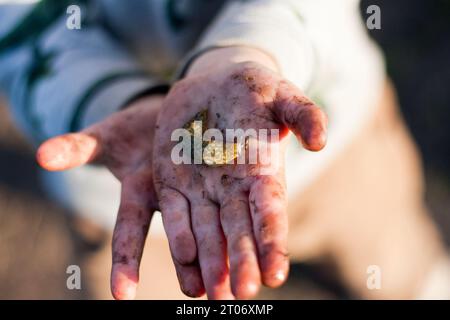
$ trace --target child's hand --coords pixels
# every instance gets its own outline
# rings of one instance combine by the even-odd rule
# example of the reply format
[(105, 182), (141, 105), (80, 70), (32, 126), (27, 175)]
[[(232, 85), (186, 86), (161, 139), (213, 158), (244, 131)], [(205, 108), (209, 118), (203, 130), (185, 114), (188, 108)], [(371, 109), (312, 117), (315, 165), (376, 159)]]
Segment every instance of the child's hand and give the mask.
[(78, 133), (64, 135), (53, 138), (42, 144), (37, 153), (37, 160), (43, 168), (52, 171), (58, 171), (65, 170), (89, 163), (97, 163), (105, 165), (122, 183), (121, 201), (113, 237), (113, 261), (111, 279), (112, 293), (116, 299), (134, 299), (139, 273), (139, 266), (152, 214), (157, 206), (156, 196), (154, 190), (152, 166), (153, 139), (156, 120), (163, 97), (159, 96), (149, 96), (133, 103), (124, 110), (114, 114), (102, 121)]
[[(257, 63), (231, 63), (225, 67), (219, 68), (223, 61), (217, 61), (215, 65), (210, 63), (208, 68), (189, 76), (175, 85), (164, 101), (158, 120), (155, 138), (154, 163), (155, 184), (165, 227), (182, 290), (189, 296), (199, 296), (206, 290), (209, 298), (249, 298), (256, 294), (261, 282), (271, 287), (279, 286), (286, 280), (289, 264), (286, 247), (287, 225), (284, 173), (284, 146), (288, 129), (292, 130), (306, 149), (317, 151), (325, 146), (327, 120), (325, 114), (296, 88), (274, 72)], [(207, 110), (207, 128), (230, 129), (280, 129), (279, 167), (269, 175), (261, 174), (262, 164), (226, 164), (215, 166), (204, 164), (174, 164), (171, 158), (172, 149), (178, 142), (171, 142), (171, 134), (176, 129), (183, 128), (196, 114)]]

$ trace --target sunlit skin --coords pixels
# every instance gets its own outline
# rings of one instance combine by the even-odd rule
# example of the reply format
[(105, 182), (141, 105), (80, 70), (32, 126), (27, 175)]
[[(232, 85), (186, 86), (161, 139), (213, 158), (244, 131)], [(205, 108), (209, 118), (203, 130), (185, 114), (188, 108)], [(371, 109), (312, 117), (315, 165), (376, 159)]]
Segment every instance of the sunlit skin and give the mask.
[[(197, 297), (206, 293), (209, 299), (251, 298), (257, 293), (261, 283), (275, 288), (285, 282), (288, 272), (286, 195), (283, 165), (271, 175), (260, 175), (260, 165), (225, 165), (213, 167), (203, 165), (175, 165), (171, 160), (171, 150), (175, 142), (170, 140), (172, 130), (183, 127), (197, 112), (207, 108), (210, 115), (208, 127), (231, 128), (279, 129), (281, 138), (279, 155), (283, 164), (287, 132), (291, 130), (306, 149), (318, 152), (326, 144), (326, 115), (298, 89), (280, 76), (273, 67), (268, 68), (260, 59), (252, 59), (254, 53), (250, 50), (244, 61), (259, 61), (250, 63), (239, 63), (241, 59), (230, 59), (230, 63), (188, 74), (186, 78), (176, 84), (166, 97), (152, 96), (140, 99), (121, 111), (82, 131), (53, 138), (42, 144), (37, 153), (37, 160), (44, 169), (55, 171), (65, 170), (89, 163), (97, 163), (106, 166), (122, 184), (121, 201), (113, 237), (113, 264), (111, 278), (112, 293), (116, 299), (134, 299), (139, 277), (139, 265), (152, 214), (155, 209), (160, 208), (172, 255), (182, 291), (189, 296)], [(193, 71), (203, 69), (194, 65)]]
[(175, 85), (165, 99), (159, 116), (155, 138), (154, 168), (156, 189), (165, 227), (182, 290), (189, 296), (200, 296), (205, 289), (209, 299), (251, 298), (256, 295), (261, 283), (273, 288), (282, 284), (287, 276), (289, 264), (287, 253), (287, 221), (284, 170), (282, 164), (272, 175), (260, 175), (260, 165), (225, 165), (212, 167), (204, 164), (192, 165), (175, 165), (171, 160), (171, 151), (177, 141), (170, 141), (171, 131), (184, 126), (196, 114), (208, 108), (208, 128), (228, 129), (232, 128), (279, 129), (281, 138), (280, 156), (283, 160), (287, 134), (290, 129), (307, 150), (318, 151), (325, 146), (327, 118), (324, 113), (298, 89), (275, 72), (258, 63), (246, 62), (208, 68), (189, 76)]
[(121, 198), (113, 236), (112, 249), (113, 262), (111, 276), (111, 288), (113, 295), (116, 299), (134, 299), (139, 278), (139, 266), (152, 215), (157, 207), (157, 200), (154, 192), (152, 162), (152, 158), (154, 131), (157, 115), (163, 100), (163, 96), (154, 96), (141, 99), (131, 104), (126, 110), (118, 112), (98, 123), (78, 133), (68, 134), (50, 139), (43, 143), (37, 151), (37, 161), (45, 170), (56, 171), (66, 170), (89, 163), (105, 165), (121, 183)]

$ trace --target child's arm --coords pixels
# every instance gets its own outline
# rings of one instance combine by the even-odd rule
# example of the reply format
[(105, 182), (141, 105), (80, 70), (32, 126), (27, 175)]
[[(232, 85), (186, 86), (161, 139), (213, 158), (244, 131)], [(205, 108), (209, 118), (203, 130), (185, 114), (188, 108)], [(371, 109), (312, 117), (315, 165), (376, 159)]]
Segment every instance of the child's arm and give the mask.
[[(291, 129), (307, 149), (320, 150), (325, 144), (327, 116), (298, 90), (309, 88), (316, 63), (313, 46), (306, 31), (295, 0), (251, 0), (246, 1), (229, 1), (217, 19), (205, 33), (203, 39), (187, 58), (181, 69), (180, 78), (186, 77), (170, 92), (160, 115), (156, 136), (154, 157), (155, 181), (168, 237), (182, 289), (187, 295), (196, 296), (200, 294), (204, 285), (209, 298), (249, 298), (256, 293), (261, 282), (272, 287), (279, 286), (286, 278), (288, 263), (286, 256), (287, 219), (285, 201), (284, 171), (281, 165), (272, 175), (260, 175), (261, 165), (235, 167), (226, 165), (214, 168), (203, 165), (173, 165), (170, 152), (174, 144), (169, 140), (172, 130), (182, 127), (193, 115), (206, 107), (209, 115), (208, 123), (221, 129), (245, 128), (279, 128), (283, 134), (280, 144), (279, 162), (283, 164), (286, 129)], [(230, 271), (226, 264), (229, 257)]]
[(104, 165), (121, 182), (120, 206), (117, 215), (112, 244), (112, 257), (111, 288), (115, 299), (134, 299), (139, 279), (139, 266), (152, 216), (157, 207), (157, 202), (153, 184), (153, 169), (152, 164), (153, 142), (156, 119), (164, 97), (159, 95), (153, 95), (141, 98), (129, 104), (125, 110), (116, 112), (110, 116), (79, 132), (57, 136), (48, 140), (41, 145), (37, 153), (37, 161), (45, 170), (56, 171), (66, 170), (90, 163)]
[[(327, 120), (325, 114), (297, 88), (280, 75), (272, 58), (263, 52), (246, 46), (212, 50), (200, 56), (187, 71), (186, 77), (174, 86), (166, 98), (158, 119), (155, 140), (154, 164), (155, 182), (164, 224), (182, 289), (189, 296), (199, 296), (205, 287), (208, 297), (213, 299), (248, 298), (255, 296), (262, 281), (266, 286), (275, 287), (281, 285), (286, 278), (288, 269), (287, 246), (287, 221), (284, 174), (284, 150), (288, 129), (293, 132), (306, 149), (317, 151), (325, 146)], [(229, 163), (211, 167), (204, 160), (202, 164), (177, 164), (175, 158), (178, 154), (174, 147), (179, 143), (170, 139), (176, 129), (183, 128), (198, 113), (204, 114), (205, 129), (219, 129), (222, 133), (229, 129), (279, 129), (280, 140), (269, 143), (270, 164), (263, 164), (259, 160), (255, 163), (237, 164)]]
[(83, 19), (80, 30), (69, 30), (66, 26), (66, 9), (70, 1), (44, 1), (34, 5), (4, 5), (0, 6), (0, 60), (0, 86), (7, 96), (11, 109), (22, 128), (33, 142), (39, 143), (53, 136), (38, 149), (37, 158), (41, 166), (48, 170), (64, 170), (92, 162), (104, 164), (122, 183), (121, 206), (119, 210), (113, 241), (112, 293), (118, 299), (133, 298), (138, 279), (139, 263), (151, 217), (156, 206), (156, 196), (153, 189), (151, 158), (152, 158), (154, 127), (163, 96), (149, 94), (161, 92), (164, 88), (157, 79), (146, 74), (128, 53), (103, 26), (101, 16), (93, 15), (95, 2), (81, 8), (82, 17), (89, 18), (89, 23)]

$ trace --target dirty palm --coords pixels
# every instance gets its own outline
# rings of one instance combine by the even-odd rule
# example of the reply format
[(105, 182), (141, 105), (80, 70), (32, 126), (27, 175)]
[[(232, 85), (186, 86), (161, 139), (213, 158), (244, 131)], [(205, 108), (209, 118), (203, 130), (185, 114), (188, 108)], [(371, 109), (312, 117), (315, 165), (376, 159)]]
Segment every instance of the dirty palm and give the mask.
[[(113, 237), (113, 261), (111, 275), (111, 290), (116, 299), (129, 299), (134, 297), (139, 279), (139, 267), (152, 214), (157, 208), (161, 211), (175, 267), (182, 291), (189, 296), (196, 297), (206, 293), (209, 299), (250, 298), (256, 294), (261, 284), (273, 287), (281, 285), (287, 277), (289, 263), (286, 250), (287, 234), (287, 220), (283, 160), (287, 134), (292, 131), (307, 150), (318, 151), (325, 146), (327, 118), (320, 108), (308, 99), (293, 85), (259, 63), (238, 63), (226, 68), (187, 77), (175, 84), (167, 96), (155, 95), (139, 99), (126, 108), (81, 131), (51, 138), (41, 145), (37, 153), (37, 160), (43, 168), (53, 171), (65, 170), (89, 163), (98, 163), (106, 166), (122, 185), (121, 200)], [(199, 164), (175, 164), (170, 157), (175, 142), (171, 140), (171, 133), (189, 123), (199, 112), (205, 112), (209, 115), (206, 126), (221, 129), (278, 129), (280, 133), (279, 151), (280, 164), (272, 174), (259, 174), (264, 167), (260, 163), (215, 165)]]
[[(181, 288), (189, 296), (200, 296), (206, 291), (209, 298), (250, 298), (256, 294), (261, 284), (274, 288), (280, 285), (286, 280), (289, 264), (287, 253), (287, 218), (283, 161), (287, 134), (292, 131), (305, 148), (312, 151), (319, 151), (325, 145), (327, 119), (323, 112), (294, 86), (272, 71), (256, 63), (239, 63), (232, 67), (187, 78), (177, 83), (166, 97), (158, 117), (155, 133), (153, 160), (155, 185), (164, 224)], [(237, 163), (236, 149), (242, 150), (242, 146), (235, 142), (233, 152), (224, 151), (223, 162), (211, 164), (205, 156), (199, 164), (175, 164), (171, 156), (177, 142), (170, 139), (173, 131), (182, 128), (189, 128), (194, 120), (203, 120), (203, 129), (217, 129), (223, 132), (228, 129), (277, 129), (280, 133), (277, 148), (280, 164), (273, 172), (262, 174), (263, 165), (259, 163)], [(206, 141), (201, 151), (205, 151), (214, 141)]]

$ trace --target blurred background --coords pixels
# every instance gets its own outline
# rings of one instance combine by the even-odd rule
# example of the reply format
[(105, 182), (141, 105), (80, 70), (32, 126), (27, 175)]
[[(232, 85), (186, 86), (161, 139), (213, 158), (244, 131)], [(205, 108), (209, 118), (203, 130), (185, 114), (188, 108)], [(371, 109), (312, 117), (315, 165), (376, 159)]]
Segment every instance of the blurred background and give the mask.
[[(108, 236), (92, 228), (80, 227), (64, 210), (48, 200), (40, 184), (33, 151), (11, 123), (5, 100), (0, 101), (0, 299), (70, 299), (89, 298), (95, 295), (96, 288), (89, 286), (89, 281), (83, 281), (83, 290), (66, 290), (66, 266), (73, 264), (81, 265), (90, 259), (97, 259), (99, 250), (109, 255)], [(388, 72), (396, 87), (404, 117), (422, 153), (426, 178), (426, 201), (445, 238), (446, 244), (450, 245), (450, 92), (450, 0), (415, 1), (405, 0), (388, 1), (363, 0), (361, 4), (361, 14), (366, 17), (365, 9), (372, 4), (381, 6), (382, 30), (371, 30), (371, 36), (382, 46), (386, 57)], [(326, 278), (312, 265), (294, 265), (287, 285), (277, 290), (263, 291), (260, 297), (269, 299), (284, 298), (296, 299), (315, 298), (350, 298), (349, 294), (336, 282)], [(100, 269), (101, 276), (108, 277), (109, 270)]]

